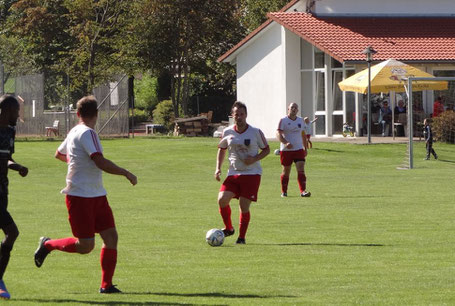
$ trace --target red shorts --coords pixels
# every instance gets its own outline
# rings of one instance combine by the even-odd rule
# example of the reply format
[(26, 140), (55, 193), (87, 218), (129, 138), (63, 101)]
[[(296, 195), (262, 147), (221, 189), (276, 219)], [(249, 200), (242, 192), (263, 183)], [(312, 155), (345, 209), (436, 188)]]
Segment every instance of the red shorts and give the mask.
[(78, 238), (84, 239), (85, 238), (93, 238), (95, 234), (103, 231), (115, 227), (115, 223), (112, 211), (107, 200), (107, 196), (102, 196), (93, 198), (89, 198), (67, 195), (66, 198), (66, 203), (69, 215), (69, 220), (73, 235)]
[(311, 137), (311, 134), (306, 134), (306, 137), (309, 141)]
[(286, 166), (291, 166), (293, 162), (304, 161), (305, 161), (306, 152), (302, 149), (294, 151), (280, 151), (280, 157), (281, 165)]
[(257, 200), (257, 196), (260, 184), (261, 176), (259, 175), (236, 175), (232, 176), (228, 176), (225, 180), (221, 186), (220, 191), (229, 191), (235, 194), (234, 198), (244, 197), (254, 202), (258, 201)]

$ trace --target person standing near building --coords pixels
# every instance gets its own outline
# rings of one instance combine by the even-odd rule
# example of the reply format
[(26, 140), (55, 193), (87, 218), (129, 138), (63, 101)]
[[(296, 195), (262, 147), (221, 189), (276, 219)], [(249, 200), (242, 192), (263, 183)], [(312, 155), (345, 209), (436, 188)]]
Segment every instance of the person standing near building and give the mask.
[(102, 179), (102, 172), (125, 176), (133, 186), (138, 182), (136, 176), (127, 170), (120, 167), (103, 156), (103, 152), (98, 135), (94, 130), (98, 115), (97, 102), (94, 96), (85, 96), (77, 102), (77, 114), (80, 123), (72, 129), (57, 150), (55, 157), (64, 162), (68, 163), (67, 185), (62, 191), (66, 196), (66, 203), (69, 215), (69, 220), (74, 237), (59, 239), (51, 239), (47, 237), (41, 237), (34, 257), (36, 266), (41, 267), (47, 255), (54, 250), (72, 253), (86, 254), (91, 252), (95, 245), (95, 233), (99, 233), (103, 241), (100, 257), (102, 272), (102, 279), (99, 293), (121, 293), (112, 283), (117, 260), (117, 244), (118, 236), (115, 225), (113, 214), (106, 197), (106, 191), (103, 186)]
[(307, 150), (307, 139), (304, 133), (304, 123), (302, 118), (297, 115), (299, 109), (296, 103), (291, 103), (288, 107), (288, 114), (280, 120), (276, 134), (277, 139), (280, 141), (280, 159), (282, 167), (281, 182), (282, 197), (287, 197), (288, 183), (293, 161), (296, 166), (298, 183), (300, 191), (300, 195), (303, 197), (310, 197), (311, 193), (306, 190), (306, 177), (304, 169)]
[(12, 217), (7, 209), (8, 205), (8, 169), (16, 171), (23, 177), (27, 176), (28, 172), (28, 168), (16, 163), (12, 157), (14, 152), (15, 132), (16, 123), (19, 116), (19, 104), (16, 98), (12, 96), (5, 95), (0, 98), (0, 225), (5, 235), (0, 245), (0, 298), (6, 299), (10, 299), (10, 294), (7, 289), (3, 280), (3, 277), (8, 264), (13, 246), (19, 234), (18, 229)]
[(433, 105), (433, 113), (432, 117), (436, 117), (440, 115), (440, 114), (444, 112), (444, 107), (443, 100), (441, 96), (438, 96)]
[(426, 144), (426, 156), (425, 160), (429, 160), (430, 158), (430, 154), (432, 154), (436, 160), (438, 157), (436, 153), (433, 148), (433, 136), (430, 124), (430, 120), (432, 119), (427, 118), (425, 119), (424, 120), (424, 137)]
[(231, 113), (234, 120), (234, 125), (224, 129), (222, 137), (218, 147), (215, 177), (217, 181), (221, 181), (221, 168), (226, 155), (226, 148), (229, 152), (228, 158), (229, 162), (229, 167), (227, 177), (222, 184), (218, 196), (219, 211), (222, 217), (225, 227), (223, 230), (225, 237), (233, 235), (235, 231), (231, 221), (231, 214), (230, 201), (234, 198), (239, 199), (240, 213), (239, 235), (236, 244), (246, 244), (245, 238), (251, 217), (250, 210), (250, 206), (251, 202), (256, 202), (261, 179), (262, 169), (259, 161), (268, 155), (271, 152), (266, 139), (260, 129), (248, 125), (246, 121), (247, 115), (247, 108), (244, 103), (237, 101), (232, 106)]
[(313, 132), (312, 125), (318, 118), (319, 117), (316, 117), (312, 120), (310, 121), (308, 117), (305, 117), (304, 120), (304, 128), (305, 136), (307, 140), (307, 144), (308, 148), (312, 148), (311, 136)]
[(386, 100), (385, 100), (382, 105), (380, 109), (379, 122), (382, 126), (382, 135), (383, 137), (388, 136), (390, 136), (391, 132), (392, 115), (392, 111), (388, 105), (388, 101)]

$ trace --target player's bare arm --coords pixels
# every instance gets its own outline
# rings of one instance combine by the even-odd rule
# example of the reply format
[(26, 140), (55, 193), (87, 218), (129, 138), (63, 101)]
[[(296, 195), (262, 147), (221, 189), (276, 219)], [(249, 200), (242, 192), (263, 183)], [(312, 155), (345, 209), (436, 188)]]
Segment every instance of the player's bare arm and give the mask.
[(221, 180), (220, 175), (221, 177), (221, 168), (226, 154), (226, 150), (222, 149), (219, 148), (218, 151), (217, 156), (217, 160), (215, 174), (215, 178), (218, 182), (219, 181)]
[(249, 156), (242, 160), (246, 165), (249, 165), (254, 163), (266, 157), (270, 152), (270, 148), (267, 146), (266, 148), (262, 149), (260, 153), (255, 156)]
[(287, 149), (292, 149), (293, 147), (293, 145), (287, 141), (283, 134), (283, 131), (279, 130), (277, 130), (276, 135), (277, 139), (286, 146)]
[(308, 152), (308, 140), (305, 133), (303, 131), (302, 136), (302, 140), (304, 148), (304, 150)]
[(23, 177), (27, 176), (28, 172), (28, 168), (17, 163), (11, 158), (8, 161), (8, 168), (12, 170), (16, 171)]
[(55, 158), (61, 161), (66, 163), (67, 162), (67, 158), (66, 155), (62, 154), (57, 150), (54, 156), (55, 156)]
[(119, 175), (125, 176), (130, 182), (133, 186), (137, 184), (137, 177), (133, 174), (127, 170), (118, 166), (113, 162), (107, 159), (102, 155), (101, 154), (97, 154), (92, 157), (92, 159), (98, 168), (110, 174)]

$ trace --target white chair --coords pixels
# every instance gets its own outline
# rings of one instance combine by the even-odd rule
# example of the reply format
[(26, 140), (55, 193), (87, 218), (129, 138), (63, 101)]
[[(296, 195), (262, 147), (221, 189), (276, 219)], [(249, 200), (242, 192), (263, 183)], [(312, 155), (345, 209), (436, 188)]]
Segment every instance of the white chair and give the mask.
[(55, 136), (59, 136), (59, 120), (55, 120), (52, 127), (45, 127), (46, 131), (46, 136), (50, 137), (52, 132)]

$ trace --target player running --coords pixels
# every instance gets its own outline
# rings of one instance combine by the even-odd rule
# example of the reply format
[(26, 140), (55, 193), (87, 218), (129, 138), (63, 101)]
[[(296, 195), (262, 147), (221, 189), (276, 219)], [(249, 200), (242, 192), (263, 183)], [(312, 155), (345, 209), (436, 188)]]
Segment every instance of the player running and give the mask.
[(118, 236), (112, 211), (107, 200), (106, 193), (102, 183), (102, 172), (125, 176), (133, 186), (137, 184), (137, 177), (125, 169), (121, 168), (103, 156), (103, 150), (98, 136), (94, 130), (98, 116), (97, 102), (94, 96), (87, 96), (77, 101), (77, 114), (79, 118), (79, 124), (72, 129), (57, 150), (55, 157), (60, 160), (68, 163), (67, 185), (62, 191), (66, 196), (66, 203), (69, 215), (69, 220), (74, 237), (52, 240), (47, 237), (41, 237), (38, 248), (35, 253), (35, 263), (37, 267), (41, 267), (47, 255), (54, 250), (72, 253), (86, 254), (91, 252), (95, 245), (95, 233), (99, 233), (103, 241), (100, 257), (102, 272), (102, 279), (99, 293), (121, 293), (112, 283), (117, 260), (117, 244)]
[(234, 228), (231, 221), (231, 209), (229, 204), (232, 198), (239, 199), (240, 215), (239, 235), (236, 244), (245, 244), (245, 238), (250, 219), (250, 205), (252, 201), (256, 202), (261, 179), (262, 169), (259, 161), (269, 154), (270, 150), (267, 142), (261, 130), (248, 125), (246, 121), (247, 115), (247, 110), (246, 105), (238, 101), (233, 104), (231, 111), (235, 124), (225, 129), (218, 147), (217, 159), (215, 175), (215, 180), (220, 181), (221, 169), (226, 153), (227, 148), (229, 152), (229, 166), (227, 178), (222, 183), (218, 197), (219, 210), (223, 220), (225, 227), (223, 231), (226, 237), (234, 234)]
[(8, 169), (16, 171), (23, 177), (27, 176), (28, 172), (28, 168), (16, 163), (11, 156), (14, 152), (15, 130), (16, 123), (19, 116), (19, 102), (12, 96), (3, 95), (0, 99), (0, 226), (4, 232), (5, 236), (0, 246), (0, 298), (9, 299), (10, 295), (4, 283), (3, 278), (6, 269), (10, 258), (10, 253), (19, 234), (18, 229), (13, 219), (7, 210), (8, 202)]
[(291, 103), (288, 107), (288, 114), (280, 120), (276, 135), (277, 138), (280, 142), (280, 159), (282, 167), (281, 182), (281, 188), (282, 190), (281, 197), (287, 197), (288, 185), (292, 163), (295, 162), (300, 193), (301, 197), (310, 197), (311, 193), (306, 190), (306, 178), (304, 170), (305, 160), (307, 149), (307, 139), (302, 131), (304, 131), (304, 123), (301, 117), (297, 116), (299, 110), (296, 103)]

